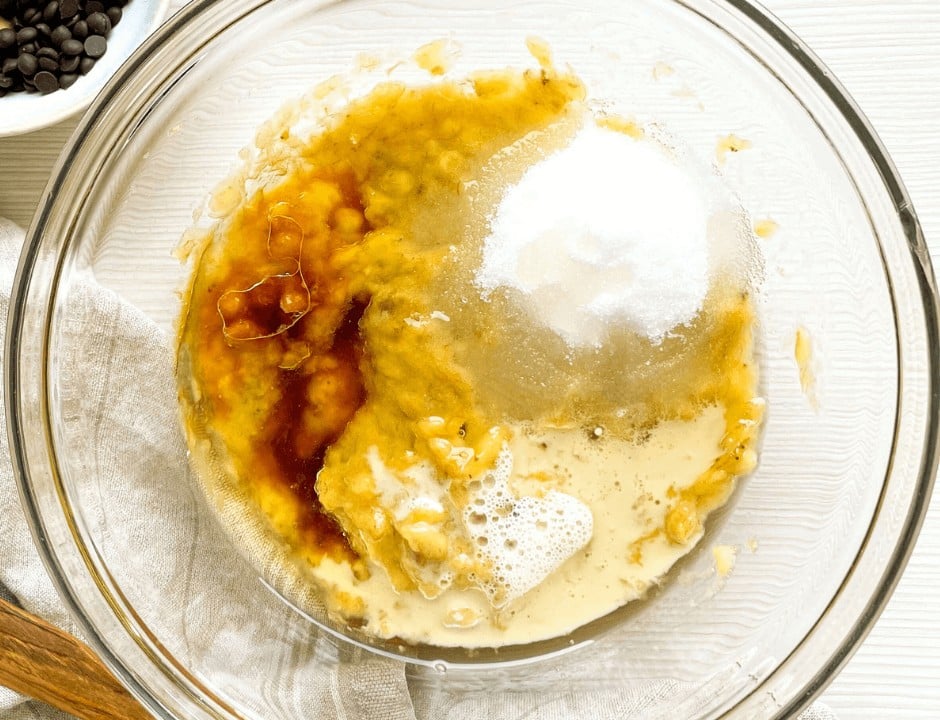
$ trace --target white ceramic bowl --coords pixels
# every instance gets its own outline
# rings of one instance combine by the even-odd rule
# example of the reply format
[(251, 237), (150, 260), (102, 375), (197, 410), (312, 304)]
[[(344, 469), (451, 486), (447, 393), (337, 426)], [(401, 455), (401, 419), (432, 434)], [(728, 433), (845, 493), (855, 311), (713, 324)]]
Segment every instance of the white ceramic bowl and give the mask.
[(170, 0), (134, 0), (126, 5), (120, 24), (108, 35), (108, 50), (87, 75), (80, 78), (72, 87), (46, 95), (21, 93), (12, 93), (0, 98), (0, 137), (23, 134), (58, 123), (86, 109), (95, 97), (122, 64), (150, 33), (157, 28), (167, 15)]

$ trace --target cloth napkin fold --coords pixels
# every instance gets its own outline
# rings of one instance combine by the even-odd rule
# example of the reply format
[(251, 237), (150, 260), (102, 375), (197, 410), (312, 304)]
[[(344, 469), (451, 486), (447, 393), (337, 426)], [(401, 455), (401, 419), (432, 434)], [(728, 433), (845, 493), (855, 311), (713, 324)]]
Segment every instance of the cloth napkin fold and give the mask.
[[(225, 647), (240, 649), (218, 661), (229, 671), (235, 688), (244, 673), (253, 673), (267, 682), (265, 695), (284, 717), (315, 717), (330, 720), (405, 720), (485, 718), (543, 720), (590, 718), (599, 720), (648, 717), (645, 699), (613, 690), (498, 693), (456, 692), (410, 683), (404, 664), (359, 651), (338, 654), (325, 638), (312, 641), (310, 650), (291, 658), (290, 666), (268, 668), (268, 642), (294, 644), (297, 638), (279, 638), (276, 612), (258, 611), (255, 589), (247, 588), (237, 570), (219, 569), (217, 559), (228, 541), (213, 524), (191, 526), (203, 522), (196, 495), (169, 498), (148, 486), (154, 468), (178, 465), (184, 455), (172, 395), (143, 397), (134, 383), (115, 382), (109, 361), (124, 356), (137, 373), (167, 373), (167, 339), (144, 315), (106, 290), (91, 283), (79, 294), (88, 317), (74, 335), (88, 352), (88, 367), (68, 378), (64, 385), (74, 384), (74, 402), (102, 408), (92, 432), (119, 439), (113, 446), (133, 450), (133, 455), (96, 453), (95, 475), (104, 474), (106, 481), (123, 477), (132, 461), (140, 482), (128, 491), (136, 495), (127, 501), (148, 508), (167, 540), (149, 549), (152, 554), (134, 560), (152, 564), (154, 586), (167, 602), (166, 593), (178, 593), (179, 605), (185, 604), (189, 589), (181, 576), (208, 578), (226, 604), (184, 610), (175, 631), (187, 638), (186, 650), (205, 659), (206, 647), (219, 642), (217, 625), (206, 625), (205, 619), (225, 614), (231, 634)], [(0, 421), (0, 596), (72, 633), (81, 635), (60, 602), (35, 549), (17, 496), (7, 439), (5, 416)], [(23, 230), (0, 218), (0, 340), (4, 334), (14, 272), (23, 239)], [(69, 716), (0, 687), (0, 720), (58, 720)], [(199, 547), (183, 564), (168, 558), (164, 546), (183, 536), (198, 539)], [(835, 720), (827, 708), (817, 703), (799, 720)], [(134, 427), (135, 410), (163, 422), (148, 422), (166, 433)], [(104, 519), (120, 530), (119, 515)], [(661, 689), (666, 698), (674, 689), (664, 683)]]

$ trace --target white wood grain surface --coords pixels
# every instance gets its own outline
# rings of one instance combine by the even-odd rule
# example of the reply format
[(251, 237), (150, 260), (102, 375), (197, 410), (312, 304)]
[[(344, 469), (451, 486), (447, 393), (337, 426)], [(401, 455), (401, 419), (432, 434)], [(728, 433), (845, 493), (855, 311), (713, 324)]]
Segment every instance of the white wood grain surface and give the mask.
[[(918, 211), (936, 265), (940, 259), (940, 0), (766, 0), (766, 5), (799, 34), (839, 78), (870, 119), (897, 164)], [(890, 604), (863, 646), (821, 698), (842, 720), (940, 718), (940, 492), (932, 502), (930, 512), (910, 564)], [(0, 214), (27, 225), (56, 156), (75, 123), (71, 122), (20, 138), (0, 139), (0, 165), (5, 179), (0, 192)]]
[[(871, 121), (897, 165), (920, 217), (936, 268), (940, 259), (940, 3), (936, 0), (772, 0), (765, 4), (803, 38), (841, 81)], [(906, 571), (890, 603), (868, 639), (822, 697), (841, 719), (940, 718), (940, 529), (940, 493), (935, 493), (925, 525)]]

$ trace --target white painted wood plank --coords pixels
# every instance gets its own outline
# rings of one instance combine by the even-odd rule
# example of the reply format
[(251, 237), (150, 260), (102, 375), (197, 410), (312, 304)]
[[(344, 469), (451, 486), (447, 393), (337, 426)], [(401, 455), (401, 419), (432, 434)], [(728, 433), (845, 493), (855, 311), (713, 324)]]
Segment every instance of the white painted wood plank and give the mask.
[[(936, 266), (940, 257), (940, 3), (935, 0), (768, 0), (767, 5), (806, 41), (848, 89), (873, 124), (896, 163), (918, 211)], [(935, 494), (925, 526), (909, 565), (889, 605), (866, 642), (821, 698), (844, 720), (940, 718), (940, 623), (936, 622), (940, 604), (940, 494)]]

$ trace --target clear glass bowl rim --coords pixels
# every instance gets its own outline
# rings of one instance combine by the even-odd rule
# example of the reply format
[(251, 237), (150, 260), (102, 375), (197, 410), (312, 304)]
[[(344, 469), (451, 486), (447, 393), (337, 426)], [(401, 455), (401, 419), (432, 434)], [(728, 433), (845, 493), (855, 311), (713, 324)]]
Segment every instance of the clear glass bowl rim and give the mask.
[[(746, 0), (709, 0), (743, 16), (805, 71), (862, 145), (883, 182), (906, 239), (920, 293), (929, 358), (927, 424), (916, 487), (879, 583), (847, 633), (823, 662), (813, 661), (816, 671), (799, 687), (788, 687), (776, 696), (782, 699), (774, 718), (792, 717), (813, 700), (837, 674), (871, 630), (889, 600), (909, 558), (928, 507), (938, 463), (940, 427), (940, 300), (924, 236), (909, 196), (896, 169), (875, 131), (851, 97), (814, 53), (769, 11)], [(47, 225), (53, 216), (55, 198), (92, 129), (108, 115), (109, 105), (116, 97), (125, 99), (127, 85), (137, 70), (158, 54), (172, 35), (192, 26), (209, 11), (224, 12), (232, 24), (273, 0), (193, 0), (157, 30), (122, 66), (88, 110), (61, 154), (29, 229), (14, 283), (7, 325), (4, 387), (11, 457), (26, 517), (42, 559), (64, 603), (94, 649), (118, 678), (157, 718), (174, 718), (157, 696), (106, 643), (71, 587), (71, 582), (47, 536), (43, 514), (31, 474), (24, 428), (37, 408), (25, 408), (22, 386), (27, 382), (18, 362), (22, 354), (21, 336), (29, 324), (29, 293)], [(768, 677), (734, 708), (745, 712), (759, 690), (772, 690), (783, 668), (807, 659), (807, 642), (818, 631), (826, 612), (808, 634)], [(106, 597), (120, 624), (157, 667), (162, 659), (120, 614), (120, 603)], [(159, 668), (181, 694), (197, 697), (192, 679), (173, 675), (183, 669), (165, 666)], [(47, 428), (45, 360), (48, 338), (43, 335), (42, 421)], [(58, 256), (47, 309), (51, 309), (58, 279)], [(54, 476), (55, 461), (47, 429), (46, 444)], [(344, 0), (322, 0), (311, 5), (312, 10)], [(153, 98), (130, 97), (136, 109)], [(673, 1), (694, 11), (685, 0)], [(868, 535), (878, 519), (878, 507)], [(108, 591), (93, 577), (103, 594)], [(845, 582), (833, 602), (845, 591)], [(867, 539), (856, 560), (865, 552)], [(216, 706), (214, 715), (226, 710)]]

